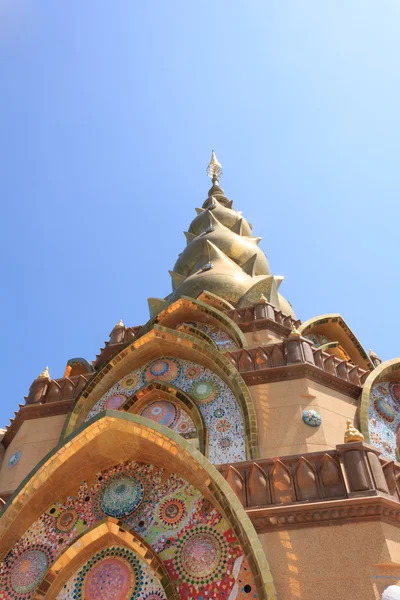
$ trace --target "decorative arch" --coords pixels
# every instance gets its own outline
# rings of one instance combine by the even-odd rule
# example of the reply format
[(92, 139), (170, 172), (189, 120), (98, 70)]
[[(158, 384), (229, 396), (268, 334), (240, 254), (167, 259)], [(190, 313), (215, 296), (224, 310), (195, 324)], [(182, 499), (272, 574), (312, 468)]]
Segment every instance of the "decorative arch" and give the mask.
[[(204, 327), (203, 331), (217, 343), (230, 340), (238, 349), (247, 347), (247, 342), (243, 333), (237, 324), (223, 311), (200, 300), (183, 296), (159, 313), (159, 314), (152, 322), (168, 328), (174, 329), (182, 323), (190, 322), (195, 322), (198, 329), (200, 324)], [(224, 333), (225, 337), (220, 334)]]
[[(136, 393), (129, 398), (121, 405), (120, 410), (134, 414), (145, 416), (142, 411), (158, 400), (166, 400), (172, 404), (180, 406), (193, 422), (198, 440), (199, 449), (201, 453), (207, 455), (207, 432), (202, 415), (198, 407), (188, 394), (170, 384), (154, 381), (143, 387)], [(181, 435), (186, 439), (195, 437), (191, 435), (186, 435), (186, 430), (179, 426), (179, 417), (176, 422), (177, 426), (166, 426)], [(160, 422), (162, 421), (153, 418), (152, 421)]]
[[(374, 369), (374, 365), (367, 353), (355, 335), (339, 313), (334, 313), (314, 317), (301, 324), (298, 328), (302, 335), (314, 341), (317, 346), (326, 346), (325, 350), (337, 356), (343, 360), (350, 360), (356, 365), (364, 369), (370, 370)], [(332, 345), (335, 342), (339, 343)]]
[(372, 444), (378, 448), (387, 459), (399, 460), (400, 454), (400, 358), (396, 358), (383, 363), (373, 370), (366, 380), (362, 390), (360, 409), (360, 426), (366, 442)]
[[(207, 455), (212, 464), (220, 464), (243, 461), (247, 458), (246, 440), (242, 410), (236, 398), (226, 383), (211, 370), (202, 366), (197, 363), (183, 359), (177, 359), (172, 356), (164, 355), (163, 356), (132, 371), (108, 390), (92, 408), (86, 417), (86, 421), (107, 408), (116, 408), (118, 404), (122, 407), (127, 403), (132, 407), (131, 399), (134, 394), (151, 383), (159, 381), (171, 383), (189, 396), (200, 412), (207, 432)], [(161, 424), (172, 423), (178, 412), (170, 404), (168, 412), (170, 418)]]
[[(107, 363), (99, 373), (95, 375), (83, 391), (66, 422), (62, 436), (67, 437), (89, 417), (93, 416), (103, 408), (108, 393), (113, 394), (116, 390), (115, 386), (136, 369), (141, 369), (151, 361), (157, 359), (161, 359), (166, 356), (193, 362), (207, 369), (223, 383), (223, 388), (228, 390), (239, 406), (243, 423), (246, 454), (251, 458), (256, 458), (257, 450), (257, 426), (254, 407), (249, 391), (238, 371), (223, 354), (212, 349), (209, 344), (180, 331), (176, 331), (156, 325), (151, 331), (129, 345)], [(136, 392), (140, 386), (135, 389), (132, 388), (131, 393)], [(236, 462), (228, 457), (227, 462)], [(211, 444), (211, 439), (209, 434), (209, 444)], [(209, 424), (205, 422), (209, 431)], [(238, 459), (244, 460), (245, 456)]]
[[(179, 598), (199, 599), (210, 594), (215, 585), (220, 585), (237, 600), (247, 600), (251, 598), (276, 600), (272, 579), (260, 542), (241, 504), (221, 474), (188, 442), (172, 431), (160, 425), (148, 426), (149, 421), (138, 416), (114, 411), (107, 411), (74, 433), (46, 459), (13, 495), (0, 519), (0, 553), (2, 577), (8, 578), (22, 552), (33, 547), (47, 548), (49, 555), (49, 577), (43, 588), (57, 580), (51, 576), (67, 558), (65, 551), (76, 543), (80, 532), (94, 542), (101, 537), (99, 528), (92, 525), (107, 525), (108, 542), (117, 541), (109, 536), (118, 529), (119, 544), (126, 547), (128, 535), (138, 547), (143, 540), (141, 555), (153, 560), (146, 552), (150, 549), (157, 554), (176, 589)], [(240, 589), (236, 582), (239, 578), (246, 583)], [(112, 518), (100, 524), (104, 514)], [(116, 489), (119, 495), (117, 504), (113, 500)], [(198, 563), (199, 552), (205, 558)], [(36, 586), (41, 585), (44, 572)], [(63, 528), (61, 540), (58, 528)], [(172, 502), (175, 510), (168, 510)], [(76, 516), (65, 515), (75, 511)], [(5, 599), (14, 597), (8, 593)]]
[[(126, 552), (118, 552), (114, 550), (120, 548), (129, 550), (139, 562), (144, 563), (146, 571), (150, 572), (156, 581), (156, 585), (149, 585), (146, 594), (159, 593), (162, 599), (161, 593), (165, 593), (165, 598), (172, 600), (180, 600), (176, 588), (170, 578), (167, 570), (155, 551), (134, 531), (122, 522), (108, 516), (103, 520), (98, 522), (86, 532), (77, 537), (75, 541), (65, 549), (50, 567), (37, 589), (34, 600), (38, 600), (45, 596), (47, 600), (68, 599), (72, 597), (77, 587), (73, 580), (74, 576), (80, 573), (87, 562), (101, 553), (107, 556), (107, 551), (111, 550), (113, 556), (120, 554), (126, 560)], [(66, 592), (62, 593), (63, 586), (68, 587)]]

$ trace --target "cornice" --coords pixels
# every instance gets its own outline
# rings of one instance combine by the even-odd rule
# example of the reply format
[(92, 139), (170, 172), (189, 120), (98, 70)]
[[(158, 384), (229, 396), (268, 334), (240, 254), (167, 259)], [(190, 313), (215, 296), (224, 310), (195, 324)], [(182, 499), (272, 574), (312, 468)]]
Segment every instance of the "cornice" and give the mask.
[(372, 521), (382, 521), (400, 527), (400, 503), (381, 496), (369, 496), (360, 498), (348, 498), (339, 500), (311, 502), (301, 504), (295, 503), (289, 505), (273, 506), (245, 509), (258, 533), (264, 533), (281, 529), (297, 529), (307, 527), (316, 527)]
[(309, 379), (346, 395), (354, 399), (358, 399), (362, 388), (328, 373), (315, 366), (305, 363), (300, 364), (295, 364), (272, 368), (268, 368), (255, 371), (241, 372), (242, 377), (248, 386), (305, 378)]

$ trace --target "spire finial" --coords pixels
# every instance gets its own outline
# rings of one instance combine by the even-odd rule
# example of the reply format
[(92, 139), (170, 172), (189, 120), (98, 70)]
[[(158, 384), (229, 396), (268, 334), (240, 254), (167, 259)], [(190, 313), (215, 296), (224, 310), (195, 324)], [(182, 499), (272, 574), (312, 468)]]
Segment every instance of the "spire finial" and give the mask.
[(50, 376), (48, 366), (46, 366), (44, 370), (45, 371), (42, 371), (38, 377), (38, 379), (43, 379), (41, 378), (50, 379)]
[(211, 159), (209, 164), (207, 168), (207, 175), (211, 178), (213, 183), (219, 182), (218, 181), (220, 176), (221, 177), (223, 173), (222, 165), (219, 162), (215, 154), (214, 150), (213, 148)]
[(358, 442), (362, 442), (364, 441), (364, 437), (362, 433), (357, 430), (352, 424), (351, 420), (347, 418), (346, 423), (346, 430), (344, 436), (344, 442), (347, 443)]
[(122, 319), (115, 325), (114, 329), (126, 327), (125, 326), (123, 322)]

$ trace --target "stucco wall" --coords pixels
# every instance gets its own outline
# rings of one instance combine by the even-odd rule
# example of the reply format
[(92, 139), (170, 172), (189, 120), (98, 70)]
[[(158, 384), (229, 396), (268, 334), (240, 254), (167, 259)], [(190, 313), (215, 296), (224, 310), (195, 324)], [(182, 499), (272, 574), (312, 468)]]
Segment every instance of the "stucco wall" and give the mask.
[[(24, 421), (11, 443), (6, 450), (0, 471), (0, 495), (12, 493), (20, 483), (47, 453), (57, 445), (66, 415), (60, 415)], [(21, 456), (18, 462), (11, 468), (7, 465), (10, 458), (15, 452), (20, 452)]]
[[(259, 443), (260, 458), (280, 456), (331, 449), (343, 442), (347, 418), (354, 419), (358, 402), (348, 396), (307, 379), (300, 379), (259, 385), (249, 387), (255, 406), (257, 415)], [(302, 415), (304, 409), (313, 409), (319, 412), (322, 418), (322, 424), (318, 427), (311, 427), (303, 422)]]
[(382, 592), (390, 585), (396, 585), (400, 579), (400, 529), (381, 522), (370, 522), (282, 531), (266, 533), (259, 536), (270, 565), (279, 600), (380, 600)]

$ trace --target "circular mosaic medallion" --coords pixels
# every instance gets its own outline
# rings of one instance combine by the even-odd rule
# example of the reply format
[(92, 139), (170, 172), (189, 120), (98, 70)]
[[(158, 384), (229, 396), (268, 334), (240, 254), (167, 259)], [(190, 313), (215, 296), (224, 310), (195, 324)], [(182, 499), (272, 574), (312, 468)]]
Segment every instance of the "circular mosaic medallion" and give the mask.
[(303, 411), (302, 416), (304, 423), (312, 427), (317, 427), (321, 425), (322, 420), (321, 416), (317, 411), (310, 409)]
[(176, 527), (182, 521), (185, 516), (186, 512), (185, 505), (181, 500), (173, 498), (162, 503), (159, 509), (158, 515), (159, 519), (163, 524), (168, 526), (172, 528)]
[(8, 468), (11, 468), (15, 466), (19, 461), (21, 456), (21, 452), (20, 451), (16, 451), (18, 452), (13, 453), (10, 458), (8, 462)]
[(219, 408), (214, 411), (214, 417), (220, 419), (218, 418), (222, 418), (225, 414), (225, 413), (224, 409), (220, 408)]
[(228, 436), (224, 436), (219, 439), (218, 442), (219, 447), (223, 450), (225, 450), (229, 449), (232, 445), (232, 440)]
[(142, 483), (138, 478), (128, 477), (118, 477), (113, 479), (103, 488), (101, 492), (99, 505), (101, 510), (105, 515), (117, 518), (125, 517), (135, 511), (142, 502), (144, 495), (144, 487)]
[(216, 431), (224, 433), (230, 430), (231, 426), (228, 420), (224, 419), (221, 419), (217, 422), (216, 427)]
[(140, 414), (145, 417), (163, 425), (171, 428), (175, 424), (178, 419), (180, 415), (180, 411), (179, 407), (168, 401), (164, 400), (160, 400), (152, 403), (145, 407)]
[(208, 404), (212, 403), (217, 396), (219, 392), (218, 386), (212, 381), (204, 380), (200, 380), (193, 385), (190, 391), (191, 393), (199, 404)]
[(126, 397), (122, 395), (115, 395), (108, 399), (105, 403), (104, 408), (107, 409), (119, 409), (126, 400)]
[(144, 384), (155, 380), (159, 380), (163, 381), (172, 382), (176, 380), (180, 374), (181, 370), (179, 363), (176, 359), (170, 358), (163, 358), (152, 362), (144, 371), (142, 376)]
[(181, 421), (177, 426), (175, 430), (179, 433), (184, 434), (182, 433), (187, 433), (187, 432), (192, 430), (193, 428), (193, 426), (187, 421)]
[(389, 385), (389, 390), (392, 397), (396, 402), (400, 404), (400, 383), (398, 382), (391, 382)]
[(200, 368), (196, 366), (191, 366), (186, 370), (185, 375), (187, 379), (192, 379), (197, 378), (200, 374)]
[(182, 578), (194, 584), (202, 584), (209, 583), (219, 577), (223, 570), (226, 551), (225, 550), (225, 541), (216, 532), (202, 531), (197, 530), (194, 532), (188, 532), (182, 536), (179, 546), (178, 553), (177, 569)]
[(391, 405), (388, 402), (381, 398), (379, 398), (374, 401), (374, 407), (377, 413), (386, 421), (390, 423), (394, 421), (395, 417), (395, 412)]
[(120, 385), (123, 389), (130, 390), (134, 388), (138, 383), (138, 379), (133, 375), (129, 375), (123, 379), (120, 383)]
[(145, 576), (142, 566), (132, 551), (121, 547), (111, 546), (99, 552), (89, 559), (79, 571), (75, 577), (75, 585), (71, 597), (76, 600), (138, 600), (143, 598), (143, 584), (145, 580)]
[(67, 532), (72, 530), (78, 518), (76, 511), (72, 509), (64, 511), (60, 514), (57, 520), (56, 525), (57, 529), (61, 532)]
[(30, 549), (23, 552), (17, 559), (13, 565), (11, 571), (11, 579), (10, 579), (13, 590), (19, 594), (26, 594), (34, 590), (36, 586), (40, 583), (48, 567), (48, 559), (45, 553), (41, 550), (34, 549)]
[(84, 586), (84, 598), (88, 600), (126, 600), (131, 589), (135, 588), (135, 574), (130, 565), (124, 559), (113, 557), (107, 557), (92, 567), (86, 576)]

